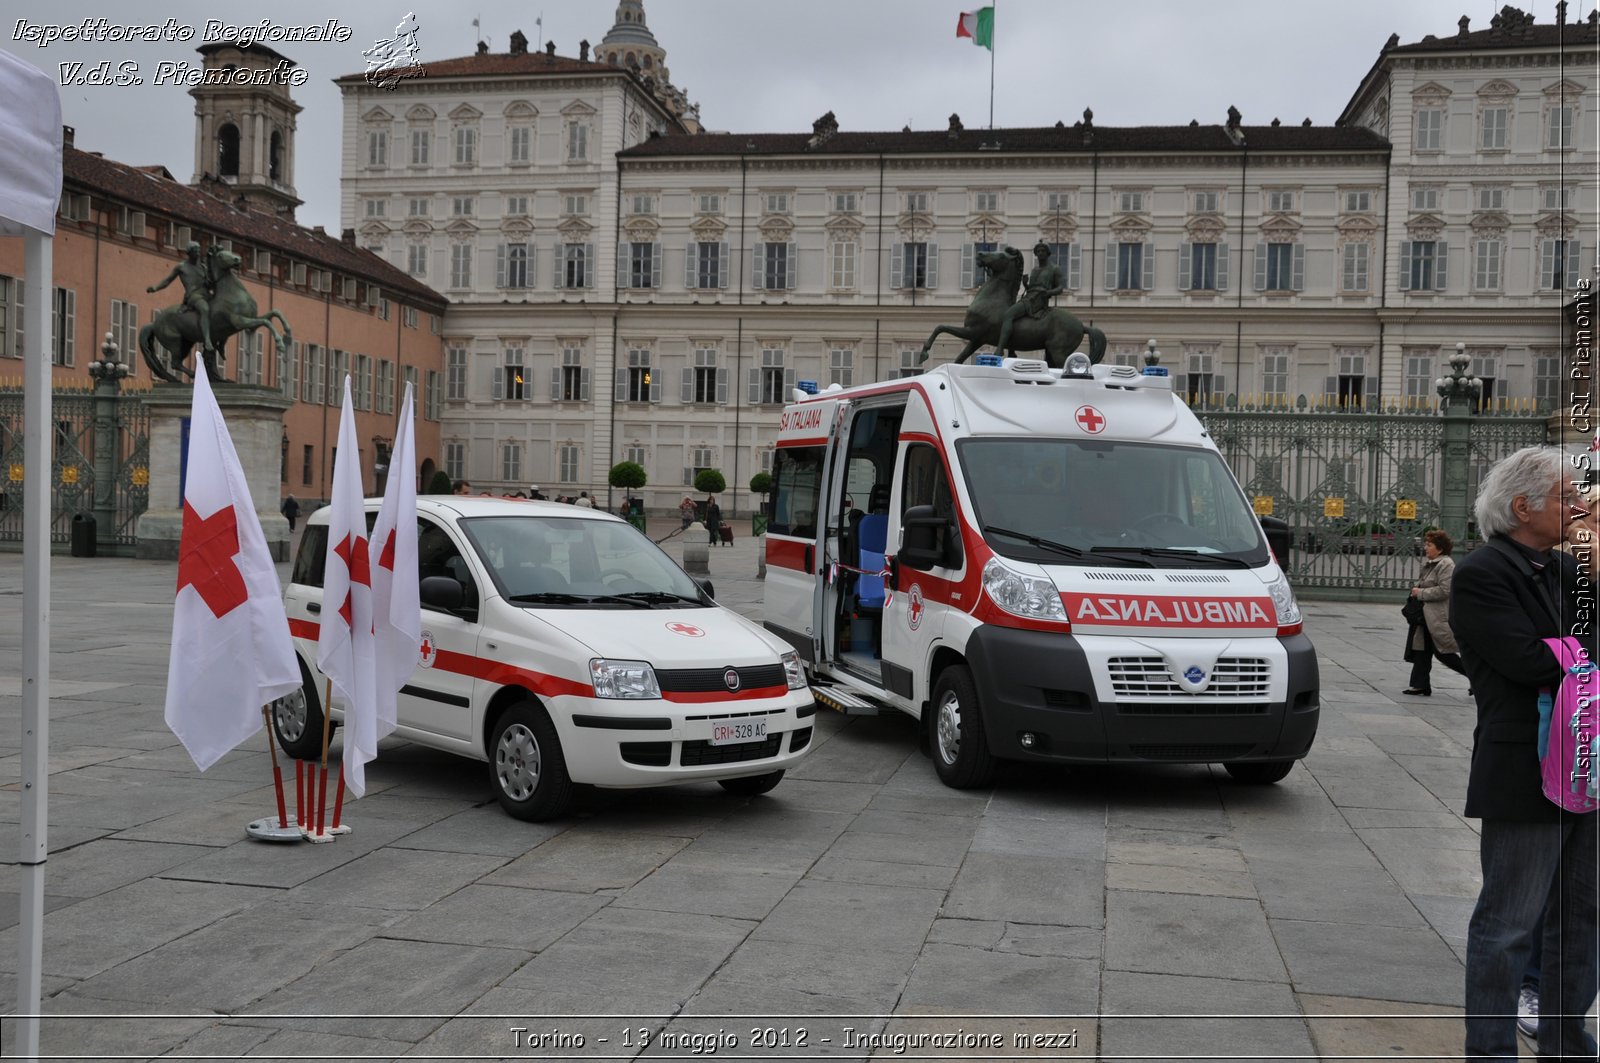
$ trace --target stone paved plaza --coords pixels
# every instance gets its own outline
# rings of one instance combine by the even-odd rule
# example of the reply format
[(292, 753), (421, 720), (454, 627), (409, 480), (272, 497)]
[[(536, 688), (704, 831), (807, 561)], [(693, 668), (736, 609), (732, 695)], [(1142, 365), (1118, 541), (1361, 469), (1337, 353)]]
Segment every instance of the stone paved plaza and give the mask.
[[(1476, 822), (1461, 818), (1473, 717), (1463, 680), (1438, 668), (1433, 698), (1406, 698), (1397, 607), (1310, 602), (1306, 623), (1321, 655), (1323, 720), (1313, 754), (1277, 787), (1242, 787), (1211, 767), (1012, 771), (990, 791), (956, 792), (940, 785), (907, 717), (845, 718), (823, 711), (815, 752), (769, 796), (735, 799), (714, 785), (587, 795), (571, 818), (543, 826), (511, 820), (493, 802), (483, 766), (391, 740), (368, 770), (370, 794), (347, 810), (356, 832), (332, 845), (276, 847), (246, 840), (242, 828), (273, 805), (265, 741), (261, 735), (201, 776), (162, 722), (174, 566), (168, 563), (55, 558), (43, 1052), (54, 1058), (604, 1058), (718, 1056), (890, 1057), (899, 1035), (907, 1058), (1448, 1058), (1460, 1052), (1464, 933), (1478, 883)], [(0, 700), (0, 1014), (16, 1007), (21, 556), (1, 553)], [(754, 543), (709, 551), (719, 598), (751, 616), (761, 610)], [(918, 1036), (961, 1032), (966, 1048), (916, 1048)]]

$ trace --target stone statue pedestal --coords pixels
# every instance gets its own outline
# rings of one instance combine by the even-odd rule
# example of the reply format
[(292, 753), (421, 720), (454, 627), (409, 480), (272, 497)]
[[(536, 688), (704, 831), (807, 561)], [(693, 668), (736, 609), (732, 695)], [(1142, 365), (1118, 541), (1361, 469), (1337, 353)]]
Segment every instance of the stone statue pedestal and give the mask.
[[(258, 386), (217, 384), (212, 387), (236, 450), (272, 557), (277, 561), (288, 560), (291, 535), (288, 523), (279, 510), (284, 413), (293, 403), (277, 389)], [(193, 389), (187, 385), (156, 384), (143, 399), (150, 416), (149, 505), (136, 524), (137, 558), (177, 560), (182, 526), (181, 470), (184, 466), (184, 429), (192, 411)]]

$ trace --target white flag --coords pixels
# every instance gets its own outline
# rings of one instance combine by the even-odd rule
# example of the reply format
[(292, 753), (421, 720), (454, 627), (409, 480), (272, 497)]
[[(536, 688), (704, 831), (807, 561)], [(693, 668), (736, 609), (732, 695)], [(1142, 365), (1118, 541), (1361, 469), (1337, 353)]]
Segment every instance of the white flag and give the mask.
[(301, 687), (301, 676), (290, 636), (277, 574), (238, 458), (205, 373), (199, 373), (194, 386), (165, 711), (166, 722), (202, 772), (263, 726), (262, 706)]
[(350, 378), (346, 376), (331, 497), (317, 663), (344, 702), (343, 760), (345, 784), (358, 798), (364, 794), (364, 765), (376, 757), (376, 681), (371, 583), (359, 450), (353, 412)]
[(418, 664), (421, 633), (418, 556), (413, 384), (407, 382), (393, 450), (389, 457), (388, 482), (369, 545), (374, 615), (376, 667), (376, 735), (380, 738), (395, 730), (397, 714), (397, 695)]

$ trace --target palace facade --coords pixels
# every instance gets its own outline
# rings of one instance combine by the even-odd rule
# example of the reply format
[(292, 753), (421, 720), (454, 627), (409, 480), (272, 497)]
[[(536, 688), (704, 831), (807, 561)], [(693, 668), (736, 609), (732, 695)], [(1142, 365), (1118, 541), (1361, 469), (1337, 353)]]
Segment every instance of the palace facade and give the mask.
[[(632, 459), (647, 468), (649, 505), (672, 506), (702, 467), (724, 472), (735, 508), (749, 508), (748, 478), (769, 465), (779, 410), (797, 379), (851, 385), (922, 371), (921, 346), (937, 324), (958, 324), (982, 277), (975, 256), (988, 247), (1049, 244), (1068, 281), (1060, 303), (1109, 336), (1109, 360), (1133, 363), (1153, 337), (1180, 390), (1201, 402), (1427, 404), (1457, 342), (1466, 343), (1489, 404), (1559, 405), (1570, 331), (1562, 308), (1596, 275), (1597, 20), (1558, 27), (1508, 7), (1480, 30), (1463, 18), (1452, 35), (1386, 44), (1335, 125), (1247, 123), (1237, 110), (1217, 121), (1172, 127), (1097, 127), (1089, 110), (1069, 127), (968, 130), (954, 114), (943, 131), (855, 132), (822, 114), (809, 133), (708, 133), (671, 79), (638, 0), (625, 0), (594, 56), (530, 52), (518, 33), (510, 50), (427, 64), (427, 75), (379, 90), (357, 74), (340, 80), (345, 110), (341, 217), (361, 245), (446, 295), (442, 453), (451, 476), (516, 491), (537, 482), (548, 494), (604, 491), (610, 465)], [(936, 343), (929, 365), (954, 357), (958, 340)]]

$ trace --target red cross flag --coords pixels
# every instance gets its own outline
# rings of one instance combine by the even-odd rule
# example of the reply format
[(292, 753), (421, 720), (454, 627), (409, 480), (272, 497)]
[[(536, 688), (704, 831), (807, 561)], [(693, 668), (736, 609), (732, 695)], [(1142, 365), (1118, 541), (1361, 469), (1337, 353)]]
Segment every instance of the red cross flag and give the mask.
[(407, 382), (394, 447), (389, 457), (389, 473), (385, 494), (373, 530), (370, 546), (376, 668), (376, 738), (393, 732), (397, 718), (397, 695), (417, 666), (422, 639), (419, 586), (413, 384)]
[(364, 794), (364, 765), (376, 757), (376, 672), (374, 648), (374, 621), (360, 457), (351, 399), (350, 378), (346, 376), (330, 504), (328, 546), (325, 563), (322, 619), (319, 633), (318, 664), (344, 702), (343, 778), (356, 796)]
[(262, 706), (299, 688), (301, 678), (288, 628), (277, 574), (237, 455), (205, 373), (199, 373), (194, 385), (165, 712), (166, 722), (202, 772), (263, 726)]

